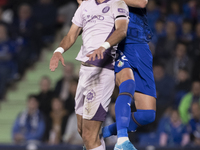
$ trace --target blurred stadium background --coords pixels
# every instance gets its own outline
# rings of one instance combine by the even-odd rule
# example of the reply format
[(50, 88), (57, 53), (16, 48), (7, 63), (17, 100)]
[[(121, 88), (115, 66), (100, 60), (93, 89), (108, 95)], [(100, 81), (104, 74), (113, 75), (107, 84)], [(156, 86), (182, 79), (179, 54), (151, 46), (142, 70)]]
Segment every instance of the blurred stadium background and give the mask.
[[(74, 106), (74, 95), (77, 84), (77, 79), (80, 63), (74, 60), (82, 43), (81, 37), (79, 37), (74, 45), (64, 56), (68, 67), (62, 68), (61, 63), (55, 72), (50, 72), (49, 67), (49, 62), (53, 52), (57, 47), (63, 36), (67, 34), (71, 24), (71, 19), (78, 6), (76, 0), (0, 0), (0, 150), (31, 149), (45, 149), (81, 149), (82, 142), (76, 130), (76, 121), (73, 108)], [(139, 150), (147, 149), (151, 150), (156, 149), (164, 150), (171, 149), (200, 149), (200, 2), (197, 0), (150, 0), (147, 7), (149, 24), (154, 34), (152, 41), (149, 45), (154, 57), (154, 73), (157, 89), (157, 118), (155, 122), (149, 125), (138, 129), (138, 132), (130, 134), (130, 138)], [(114, 122), (114, 103), (118, 92), (116, 88), (113, 95), (105, 125)], [(26, 124), (26, 120), (31, 119), (26, 116), (26, 110), (41, 112), (34, 115), (40, 120), (31, 120), (31, 124)], [(112, 137), (106, 140), (109, 149), (111, 150), (116, 141), (116, 137)], [(21, 136), (26, 132), (30, 131), (31, 128), (35, 129), (27, 135)], [(33, 133), (38, 131), (37, 135)]]

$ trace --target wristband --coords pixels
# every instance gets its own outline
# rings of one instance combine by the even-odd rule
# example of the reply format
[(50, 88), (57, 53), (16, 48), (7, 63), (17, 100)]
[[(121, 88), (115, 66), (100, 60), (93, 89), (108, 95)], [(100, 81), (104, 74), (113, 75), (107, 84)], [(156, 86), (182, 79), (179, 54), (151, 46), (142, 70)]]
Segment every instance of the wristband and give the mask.
[(64, 49), (62, 47), (58, 47), (54, 52), (55, 53), (56, 52), (60, 52), (62, 55), (64, 53)]
[(100, 46), (103, 47), (106, 49), (110, 48), (111, 46), (109, 42), (105, 42)]

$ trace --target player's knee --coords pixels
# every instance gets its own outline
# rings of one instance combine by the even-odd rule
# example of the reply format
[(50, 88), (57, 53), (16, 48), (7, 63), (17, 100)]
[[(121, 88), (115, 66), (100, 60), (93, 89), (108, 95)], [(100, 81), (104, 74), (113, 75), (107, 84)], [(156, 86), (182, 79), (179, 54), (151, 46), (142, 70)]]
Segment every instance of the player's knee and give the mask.
[(156, 114), (154, 110), (151, 111), (147, 113), (146, 114), (146, 120), (148, 124), (154, 122), (156, 117)]
[(155, 121), (156, 113), (156, 111), (154, 110), (138, 110), (137, 112), (140, 114), (137, 116), (137, 120), (135, 115), (134, 115), (136, 120), (142, 125), (146, 125), (151, 123)]
[(131, 79), (127, 80), (121, 83), (121, 85), (119, 87), (120, 93), (125, 93), (123, 92), (130, 93), (132, 95), (134, 95), (135, 89), (135, 81)]
[(82, 134), (82, 138), (85, 145), (90, 146), (94, 145), (96, 141), (96, 139), (93, 135), (92, 132), (86, 131), (84, 132), (83, 130)]

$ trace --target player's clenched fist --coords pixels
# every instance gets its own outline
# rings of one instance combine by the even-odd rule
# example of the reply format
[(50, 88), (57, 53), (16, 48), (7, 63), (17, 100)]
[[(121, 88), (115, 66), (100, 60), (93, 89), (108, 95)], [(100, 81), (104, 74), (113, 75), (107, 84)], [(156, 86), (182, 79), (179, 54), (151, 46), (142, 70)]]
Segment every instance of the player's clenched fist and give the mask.
[(61, 53), (59, 52), (55, 52), (52, 57), (50, 61), (50, 63), (49, 67), (51, 71), (55, 71), (55, 70), (58, 66), (59, 61), (61, 61), (62, 65), (65, 66), (64, 61), (64, 59)]

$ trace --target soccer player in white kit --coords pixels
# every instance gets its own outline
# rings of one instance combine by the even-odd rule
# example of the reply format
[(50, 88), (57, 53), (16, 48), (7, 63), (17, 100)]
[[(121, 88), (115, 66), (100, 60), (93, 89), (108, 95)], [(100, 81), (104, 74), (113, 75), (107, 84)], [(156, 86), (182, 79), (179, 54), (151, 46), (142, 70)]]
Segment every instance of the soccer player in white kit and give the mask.
[[(123, 0), (90, 0), (82, 2), (82, 3), (77, 10), (72, 20), (73, 23), (67, 35), (63, 39), (60, 44), (59, 48), (56, 49), (50, 61), (50, 67), (51, 71), (55, 71), (60, 60), (65, 67), (63, 56), (62, 58), (62, 53), (66, 51), (73, 45), (82, 29), (82, 36), (83, 44), (79, 53), (76, 59), (82, 62), (79, 75), (79, 81), (78, 85), (75, 99), (76, 103), (75, 107), (75, 111), (77, 115), (78, 128), (78, 132), (79, 132), (87, 149), (88, 150), (104, 150), (105, 146), (100, 140), (99, 135), (99, 131), (102, 123), (105, 119), (108, 107), (115, 83), (114, 74), (114, 59), (116, 48), (117, 43), (119, 43), (122, 39), (126, 37), (126, 33), (127, 31), (129, 14), (127, 5), (125, 4)], [(96, 56), (98, 58), (94, 61), (89, 59), (90, 54), (95, 51), (101, 51), (102, 53)]]

